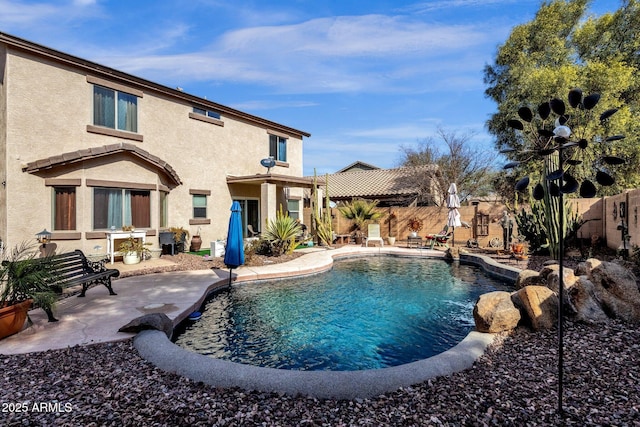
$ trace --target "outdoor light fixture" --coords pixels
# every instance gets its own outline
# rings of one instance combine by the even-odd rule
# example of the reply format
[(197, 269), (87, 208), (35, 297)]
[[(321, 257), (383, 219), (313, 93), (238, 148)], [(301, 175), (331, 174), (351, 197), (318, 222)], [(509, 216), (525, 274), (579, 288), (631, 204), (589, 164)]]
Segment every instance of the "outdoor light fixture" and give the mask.
[[(544, 202), (551, 254), (557, 255), (559, 264), (558, 319), (558, 413), (562, 415), (563, 409), (562, 399), (563, 393), (563, 326), (564, 276), (563, 272), (564, 240), (566, 231), (564, 213), (565, 209), (563, 195), (578, 192), (582, 198), (590, 198), (596, 196), (596, 188), (591, 179), (583, 179), (581, 184), (572, 172), (572, 168), (584, 167), (581, 154), (593, 143), (600, 144), (600, 155), (592, 163), (595, 170), (595, 181), (602, 186), (612, 186), (616, 181), (611, 175), (611, 166), (625, 164), (625, 159), (608, 154), (608, 143), (623, 139), (624, 135), (615, 135), (603, 138), (595, 136), (589, 142), (587, 134), (587, 123), (594, 118), (593, 108), (597, 105), (600, 99), (600, 94), (596, 93), (583, 97), (581, 89), (576, 88), (569, 91), (568, 101), (573, 110), (567, 114), (565, 103), (561, 99), (555, 98), (538, 106), (536, 114), (527, 106), (519, 107), (518, 114), (520, 120), (512, 119), (507, 121), (508, 126), (519, 132), (524, 149), (520, 150), (510, 147), (499, 151), (515, 159), (505, 165), (504, 169), (516, 168), (527, 162), (534, 161), (541, 162), (542, 169), (541, 180), (533, 187), (532, 195), (535, 200)], [(618, 109), (605, 110), (599, 117), (599, 124), (606, 129), (608, 124), (608, 120)], [(525, 191), (530, 182), (530, 177), (526, 176), (515, 183), (515, 189), (520, 192)], [(550, 117), (552, 112), (556, 115), (555, 121)]]
[(45, 245), (51, 240), (52, 233), (46, 230), (46, 227), (44, 230), (36, 234), (37, 241), (42, 244)]

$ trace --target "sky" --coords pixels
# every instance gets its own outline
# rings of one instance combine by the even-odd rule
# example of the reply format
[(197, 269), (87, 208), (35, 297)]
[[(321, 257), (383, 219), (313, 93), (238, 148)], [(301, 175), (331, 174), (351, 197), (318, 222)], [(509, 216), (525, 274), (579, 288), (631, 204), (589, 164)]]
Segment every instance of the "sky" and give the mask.
[[(189, 0), (62, 0), (32, 1), (0, 0), (0, 31), (168, 86), (312, 134), (304, 140), (304, 175), (331, 173), (359, 160), (385, 169), (400, 166), (403, 147), (415, 147), (428, 137), (438, 141), (437, 130), (471, 136), (470, 141), (484, 149), (493, 150), (493, 139), (484, 126), (497, 106), (484, 95), (483, 69), (493, 62), (498, 48), (508, 37), (513, 27), (533, 20), (541, 0), (275, 0), (263, 1)], [(620, 8), (620, 0), (591, 0), (591, 14), (600, 15)]]

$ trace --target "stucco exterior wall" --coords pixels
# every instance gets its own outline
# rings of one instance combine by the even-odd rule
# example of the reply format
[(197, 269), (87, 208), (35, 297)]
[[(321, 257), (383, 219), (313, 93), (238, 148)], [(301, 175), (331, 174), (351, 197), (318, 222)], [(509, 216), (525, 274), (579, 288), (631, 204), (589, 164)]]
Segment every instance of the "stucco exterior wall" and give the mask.
[[(7, 122), (7, 115), (6, 111), (7, 103), (5, 75), (6, 75), (6, 47), (0, 43), (0, 231), (7, 230), (7, 208), (6, 195), (7, 163), (6, 144)], [(6, 240), (6, 233), (0, 233), (0, 239)]]
[[(106, 239), (93, 230), (93, 188), (86, 185), (88, 180), (143, 184), (151, 188), (151, 224), (148, 241), (158, 244), (157, 233), (159, 226), (159, 190), (169, 188), (168, 226), (185, 226), (193, 235), (199, 228), (205, 248), (209, 241), (226, 237), (231, 198), (260, 198), (260, 185), (227, 185), (226, 176), (263, 175), (266, 171), (259, 161), (269, 156), (269, 127), (260, 123), (254, 123), (245, 118), (222, 114), (219, 123), (215, 124), (191, 118), (195, 104), (148, 87), (138, 87), (135, 82), (113, 81), (143, 93), (138, 99), (138, 131), (133, 139), (93, 132), (93, 78), (109, 79), (103, 75), (95, 75), (73, 64), (63, 63), (9, 47), (0, 42), (0, 69), (5, 77), (0, 82), (0, 153), (5, 160), (6, 188), (0, 194), (0, 238), (12, 245), (34, 238), (36, 233), (45, 228), (52, 232), (52, 187), (44, 184), (46, 179), (75, 179), (81, 182), (76, 191), (77, 225), (75, 232), (55, 232), (56, 242), (63, 250), (81, 249), (91, 253), (98, 244), (106, 249)], [(182, 185), (174, 186), (162, 171), (151, 163), (125, 153), (101, 157), (31, 173), (22, 171), (27, 164), (61, 154), (120, 143), (133, 144), (170, 165), (182, 181)], [(302, 139), (301, 135), (287, 134), (287, 164), (276, 166), (270, 171), (275, 174), (302, 177)], [(191, 190), (207, 192), (207, 225), (194, 220)]]

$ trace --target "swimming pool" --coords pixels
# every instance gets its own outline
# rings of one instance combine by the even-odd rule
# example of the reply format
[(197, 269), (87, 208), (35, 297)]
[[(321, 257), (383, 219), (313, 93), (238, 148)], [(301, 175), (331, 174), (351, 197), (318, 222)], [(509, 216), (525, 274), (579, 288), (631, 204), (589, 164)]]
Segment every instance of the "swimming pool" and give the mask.
[(217, 358), (257, 366), (298, 370), (326, 370), (341, 371), (373, 369), (399, 365), (430, 357), (454, 346), (473, 329), (472, 308), (478, 296), (489, 291), (512, 289), (509, 283), (489, 277), (480, 269), (471, 265), (450, 264), (439, 260), (390, 257), (368, 257), (337, 261), (329, 272), (294, 279), (240, 284), (217, 294), (207, 301), (201, 320), (185, 326), (175, 341), (181, 347)]

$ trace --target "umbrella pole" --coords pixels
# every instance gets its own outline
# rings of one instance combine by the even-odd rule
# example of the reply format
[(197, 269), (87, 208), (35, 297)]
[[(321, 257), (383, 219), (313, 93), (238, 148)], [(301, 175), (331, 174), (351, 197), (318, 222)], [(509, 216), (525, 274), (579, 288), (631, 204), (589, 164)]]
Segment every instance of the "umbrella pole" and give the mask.
[(228, 287), (230, 287), (232, 282), (232, 270), (234, 269), (230, 268), (229, 271), (229, 276)]

